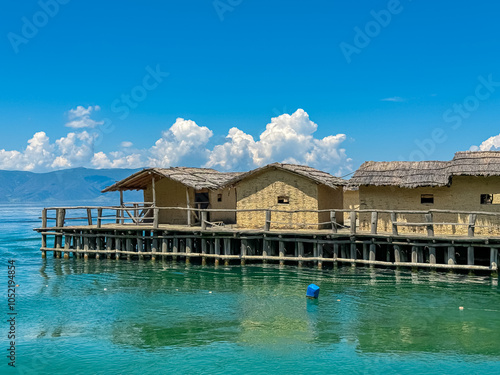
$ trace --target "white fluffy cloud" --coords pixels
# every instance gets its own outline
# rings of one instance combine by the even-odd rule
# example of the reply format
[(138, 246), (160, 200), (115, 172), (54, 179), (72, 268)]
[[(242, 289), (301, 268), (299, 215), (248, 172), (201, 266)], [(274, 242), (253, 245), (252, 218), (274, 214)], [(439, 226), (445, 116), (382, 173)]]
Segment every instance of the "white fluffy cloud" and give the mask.
[[(0, 150), (0, 169), (42, 171), (83, 166), (97, 168), (121, 168), (164, 167), (185, 165), (213, 167), (220, 170), (248, 170), (273, 162), (283, 162), (305, 164), (336, 174), (342, 174), (351, 170), (351, 162), (341, 144), (347, 139), (344, 134), (330, 135), (323, 138), (315, 138), (314, 134), (318, 128), (305, 111), (301, 109), (292, 114), (284, 114), (271, 119), (265, 130), (256, 138), (235, 127), (230, 129), (224, 143), (209, 147), (213, 132), (205, 126), (200, 126), (193, 121), (180, 118), (154, 142), (151, 147), (144, 149), (136, 149), (131, 141), (122, 141), (120, 150), (106, 153), (96, 149), (97, 130), (71, 132), (52, 143), (44, 132), (38, 132), (29, 141), (25, 150)], [(69, 119), (75, 121), (96, 122), (89, 118), (93, 111), (98, 110), (98, 106), (86, 108), (79, 106), (67, 112)]]
[(66, 123), (67, 127), (79, 129), (82, 128), (94, 128), (105, 123), (102, 121), (96, 121), (90, 118), (93, 111), (99, 111), (101, 107), (97, 106), (90, 106), (86, 108), (82, 106), (78, 106), (74, 109), (69, 110), (68, 114), (68, 118), (70, 121)]
[(227, 137), (228, 141), (222, 145), (215, 146), (205, 166), (218, 167), (225, 170), (240, 169), (250, 169), (277, 161), (290, 163), (305, 164), (321, 169), (339, 174), (346, 170), (350, 170), (351, 159), (347, 158), (345, 151), (340, 145), (346, 138), (345, 134), (331, 135), (321, 139), (315, 139), (313, 134), (317, 131), (317, 124), (310, 120), (308, 114), (301, 108), (291, 115), (285, 114), (271, 119), (271, 123), (267, 124), (266, 129), (256, 142), (253, 137), (236, 128), (231, 129)]
[(496, 151), (500, 150), (500, 133), (499, 135), (493, 136), (489, 138), (483, 142), (478, 146), (471, 146), (470, 151)]

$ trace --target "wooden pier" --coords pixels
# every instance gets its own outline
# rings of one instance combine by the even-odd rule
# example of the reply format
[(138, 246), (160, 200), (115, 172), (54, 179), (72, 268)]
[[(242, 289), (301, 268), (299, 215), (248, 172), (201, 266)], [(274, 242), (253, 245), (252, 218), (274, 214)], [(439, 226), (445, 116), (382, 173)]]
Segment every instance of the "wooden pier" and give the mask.
[[(224, 225), (207, 221), (208, 213), (216, 210), (173, 207), (157, 207), (140, 204), (126, 206), (98, 207), (56, 207), (42, 209), (42, 227), (34, 229), (42, 235), (42, 258), (50, 251), (57, 257), (125, 259), (171, 260), (220, 264), (259, 262), (271, 262), (322, 267), (327, 263), (392, 267), (479, 271), (497, 274), (499, 258), (500, 236), (475, 236), (475, 219), (481, 215), (497, 215), (492, 213), (452, 211), (379, 211), (357, 210), (329, 210), (330, 221), (323, 223), (272, 222), (274, 212), (293, 214), (299, 211), (267, 210), (238, 210), (266, 216), (264, 228), (239, 228), (235, 225)], [(193, 225), (158, 224), (159, 213), (163, 210), (185, 210)], [(466, 224), (460, 221), (443, 223), (432, 221), (436, 213), (470, 217)], [(455, 234), (436, 234), (435, 228), (441, 226), (465, 226), (467, 235)], [(399, 215), (421, 215), (426, 218), (420, 223), (397, 222)], [(380, 231), (379, 219), (383, 215), (390, 217), (392, 232)], [(348, 213), (350, 225), (341, 225), (336, 222), (337, 212)], [(370, 218), (369, 229), (358, 224), (362, 215)], [(398, 227), (424, 228), (425, 234), (418, 231), (402, 232)]]

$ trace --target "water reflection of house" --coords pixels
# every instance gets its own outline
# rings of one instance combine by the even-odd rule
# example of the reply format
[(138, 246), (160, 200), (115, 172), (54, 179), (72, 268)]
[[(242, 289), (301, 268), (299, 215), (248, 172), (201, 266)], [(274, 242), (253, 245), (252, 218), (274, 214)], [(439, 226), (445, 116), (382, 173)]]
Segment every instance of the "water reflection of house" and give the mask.
[[(226, 182), (241, 174), (233, 172), (225, 173), (212, 169), (202, 168), (172, 167), (170, 168), (151, 168), (140, 171), (126, 178), (103, 190), (102, 192), (119, 191), (121, 196), (121, 202), (123, 206), (123, 191), (132, 190), (144, 190), (144, 205), (153, 204), (159, 207), (169, 207), (227, 209), (234, 209), (236, 205), (235, 190), (228, 188), (221, 188)], [(195, 211), (188, 212), (183, 210), (161, 210), (159, 214), (159, 224), (190, 224), (200, 221)], [(222, 221), (226, 223), (234, 223), (236, 219), (235, 212), (210, 212), (208, 221)]]
[[(359, 201), (361, 209), (398, 210), (424, 210), (434, 209), (479, 212), (500, 212), (500, 152), (457, 152), (452, 161), (390, 162), (365, 162), (355, 173), (349, 182), (350, 187), (359, 187)], [(489, 216), (482, 216), (478, 215), (477, 232), (486, 231), (496, 218)], [(435, 222), (456, 222), (457, 216), (452, 214), (435, 214)], [(405, 219), (409, 222), (424, 220), (415, 216), (406, 215)], [(369, 220), (368, 215), (361, 215), (361, 224)], [(447, 228), (454, 231), (467, 231), (464, 225), (462, 228)], [(388, 214), (386, 217), (386, 227), (381, 229), (390, 230)], [(466, 214), (460, 220), (465, 222), (468, 218)], [(411, 227), (407, 230), (417, 230)]]

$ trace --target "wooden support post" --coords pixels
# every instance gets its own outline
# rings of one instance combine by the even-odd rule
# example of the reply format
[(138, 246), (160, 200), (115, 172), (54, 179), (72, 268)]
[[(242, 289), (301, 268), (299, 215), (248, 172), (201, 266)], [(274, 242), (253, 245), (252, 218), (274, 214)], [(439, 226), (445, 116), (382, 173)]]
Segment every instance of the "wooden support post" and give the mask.
[[(153, 208), (156, 208), (156, 195), (155, 182), (155, 178), (156, 177), (152, 176), (152, 187), (153, 203)], [(151, 172), (150, 173), (151, 175)]]
[(247, 249), (248, 243), (247, 239), (242, 239), (241, 242), (241, 253), (240, 255), (242, 256), (241, 261), (241, 265), (244, 266), (245, 264), (245, 258), (242, 257), (245, 257), (247, 254)]
[(336, 212), (332, 210), (331, 212), (330, 210), (330, 217), (332, 233), (337, 233), (337, 227), (336, 216)]
[[(173, 247), (172, 252), (175, 254), (177, 254), (179, 251), (179, 240), (175, 235), (173, 239), (173, 243), (172, 245)], [(177, 256), (176, 255), (173, 255), (172, 258), (174, 261), (177, 260)]]
[(376, 211), (371, 213), (371, 234), (377, 234), (378, 218), (378, 211), (377, 213)]
[[(133, 250), (132, 239), (130, 237), (131, 233), (130, 232), (127, 234), (126, 243), (126, 251), (128, 252), (132, 252)], [(127, 260), (131, 260), (131, 254), (127, 254)]]
[(271, 225), (271, 212), (270, 210), (266, 210), (265, 213), (265, 224), (264, 231), (270, 231)]
[(45, 207), (42, 211), (42, 228), (47, 228), (47, 210)]
[(101, 228), (102, 224), (102, 213), (103, 209), (102, 208), (98, 208), (97, 213), (97, 228)]
[(417, 262), (420, 263), (424, 263), (424, 248), (422, 246), (418, 246), (417, 249)]
[(322, 262), (321, 258), (323, 258), (324, 246), (322, 243), (317, 243), (317, 255), (319, 259), (317, 265), (320, 270), (322, 267)]
[(346, 259), (350, 258), (349, 257), (347, 254), (347, 244), (343, 244), (339, 245), (341, 246), (341, 258)]
[(191, 226), (191, 217), (190, 202), (189, 189), (190, 188), (186, 187), (186, 201), (188, 210), (187, 211), (187, 225), (190, 226)]
[(433, 214), (434, 213), (430, 212), (426, 214), (425, 215), (425, 219), (427, 223), (430, 223), (427, 226), (427, 234), (429, 237), (433, 237), (434, 235), (433, 215)]
[(115, 239), (115, 259), (118, 260), (120, 259), (120, 256), (122, 249), (121, 250), (122, 244), (123, 242), (121, 238), (117, 237)]
[(91, 226), (93, 225), (92, 214), (92, 210), (91, 208), (87, 208), (87, 215), (88, 225)]
[(394, 245), (394, 257), (395, 263), (400, 263), (401, 261), (401, 250), (399, 245)]
[[(193, 239), (191, 238), (186, 238), (186, 245), (185, 252), (186, 254), (190, 254), (192, 252), (193, 246)], [(185, 264), (190, 264), (190, 256), (186, 256), (185, 262), (187, 263)]]
[(350, 232), (351, 234), (355, 234), (356, 232), (356, 210), (355, 212), (354, 210), (350, 212)]
[(357, 259), (357, 250), (356, 243), (352, 240), (350, 247), (350, 259), (354, 259), (353, 260)]
[[(224, 255), (226, 255), (226, 256), (231, 254), (231, 239), (229, 238), (225, 238), (223, 239), (224, 249)], [(224, 262), (225, 266), (228, 266), (229, 264), (229, 259), (225, 257)]]
[(375, 245), (374, 241), (373, 239), (371, 245), (370, 243), (369, 256), (369, 260), (371, 261), (375, 261), (376, 259), (376, 243)]
[(269, 240), (264, 237), (263, 242), (263, 262), (264, 264), (268, 262), (268, 261), (266, 258), (270, 255), (271, 249), (271, 245), (270, 240)]
[[(285, 242), (283, 241), (279, 241), (279, 254), (280, 260), (279, 262), (280, 266), (283, 266), (284, 264), (284, 260), (280, 259), (283, 258), (285, 254)], [(318, 245), (315, 243), (312, 245), (316, 247)], [(280, 236), (281, 238), (281, 235)]]
[(469, 237), (473, 237), (475, 232), (475, 225), (477, 217), (477, 215), (475, 214), (469, 214), (469, 220), (468, 231), (468, 235)]
[(363, 260), (368, 260), (369, 254), (368, 245), (367, 243), (363, 243)]
[(64, 227), (65, 219), (65, 210), (64, 208), (60, 208), (56, 210), (56, 226), (60, 228), (63, 227)]
[[(214, 252), (216, 255), (220, 255), (220, 238), (218, 237), (216, 237), (214, 241)], [(221, 258), (217, 257), (215, 259), (215, 266), (218, 266)]]
[(143, 240), (142, 235), (143, 237), (143, 232), (141, 231), (139, 232), (137, 232), (137, 252), (140, 260), (144, 259), (143, 255), (144, 247)]
[(154, 229), (158, 229), (159, 227), (159, 208), (156, 208), (156, 206), (153, 210), (153, 227)]
[(304, 257), (304, 243), (301, 241), (299, 241), (297, 245), (298, 256), (299, 258), (298, 266), (301, 267), (303, 266), (303, 262), (302, 258)]
[[(97, 237), (95, 239), (95, 250), (97, 251), (102, 250), (102, 246), (101, 241), (102, 243), (102, 238), (100, 237), (98, 233), (97, 232)], [(95, 255), (96, 255), (96, 259), (100, 259), (100, 255), (99, 252), (96, 252)]]
[[(162, 238), (161, 243), (162, 241), (161, 250), (162, 254), (163, 254), (167, 253), (168, 249), (168, 239), (166, 238)], [(166, 257), (165, 255), (162, 255), (162, 260), (165, 261)], [(163, 236), (166, 236), (167, 234), (167, 232), (163, 232)]]
[(76, 249), (76, 258), (79, 259), (81, 258), (81, 252), (80, 252), (82, 248), (82, 239), (80, 235), (80, 232), (78, 232), (76, 238), (75, 236), (76, 245), (75, 243)]
[(473, 246), (469, 246), (467, 250), (467, 257), (468, 265), (474, 265), (475, 263), (474, 248)]
[(108, 235), (106, 239), (106, 243), (107, 259), (111, 259), (111, 255), (112, 247), (113, 238), (112, 237)]
[[(203, 255), (205, 255), (207, 252), (207, 239), (203, 237), (200, 237), (201, 245), (201, 251)], [(206, 265), (206, 257), (204, 256), (202, 258), (202, 265)]]
[(490, 269), (494, 271), (496, 271), (498, 268), (498, 248), (492, 248), (494, 247), (490, 248)]
[(417, 250), (417, 246), (412, 246), (411, 257), (411, 262), (414, 263), (418, 263), (418, 257)]
[(203, 210), (201, 212), (201, 230), (204, 231), (206, 230), (207, 226), (207, 211)]
[(339, 256), (339, 246), (340, 246), (339, 244), (335, 242), (333, 245), (333, 259), (337, 259)]
[(64, 249), (65, 249), (63, 258), (65, 259), (69, 259), (69, 252), (71, 245), (71, 236), (67, 234), (66, 233), (64, 240)]
[(432, 264), (436, 264), (437, 260), (436, 259), (436, 248), (434, 247), (429, 247), (429, 263)]
[(116, 209), (116, 217), (115, 222), (116, 224), (120, 224), (121, 212), (119, 209)]
[(151, 241), (152, 242), (151, 253), (152, 251), (151, 258), (152, 262), (156, 261), (156, 253), (159, 252), (159, 241), (155, 232), (152, 233), (153, 237)]
[(392, 231), (393, 235), (398, 235), (397, 218), (397, 213), (393, 212), (392, 211), (390, 215), (391, 219), (392, 227)]
[(449, 246), (448, 249), (447, 264), (451, 265), (455, 265), (456, 264), (455, 253), (455, 247), (453, 246)]
[(87, 261), (88, 259), (88, 251), (90, 246), (89, 245), (89, 237), (85, 235), (83, 238), (83, 244), (84, 256), (84, 260)]

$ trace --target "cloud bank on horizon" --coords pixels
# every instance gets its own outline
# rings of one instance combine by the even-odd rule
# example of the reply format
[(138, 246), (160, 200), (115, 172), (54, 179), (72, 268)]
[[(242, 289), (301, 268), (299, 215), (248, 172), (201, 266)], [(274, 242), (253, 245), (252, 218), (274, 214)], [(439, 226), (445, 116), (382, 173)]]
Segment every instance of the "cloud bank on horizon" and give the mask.
[(470, 147), (470, 151), (500, 151), (500, 133), (499, 135), (493, 136), (484, 141), (478, 146), (474, 145)]
[(120, 150), (106, 153), (95, 149), (99, 134), (93, 130), (104, 122), (91, 119), (92, 113), (100, 110), (99, 106), (79, 107), (68, 111), (68, 121), (65, 126), (76, 129), (52, 143), (46, 133), (42, 131), (35, 133), (23, 151), (0, 149), (0, 169), (42, 172), (74, 167), (103, 168), (129, 168), (187, 166), (208, 167), (224, 171), (237, 171), (253, 169), (274, 162), (281, 162), (308, 165), (337, 175), (341, 175), (352, 171), (351, 159), (346, 155), (346, 150), (340, 146), (347, 139), (345, 134), (330, 135), (323, 138), (315, 138), (314, 134), (319, 126), (309, 119), (309, 115), (301, 108), (292, 114), (283, 114), (272, 119), (263, 132), (256, 138), (235, 127), (230, 129), (224, 143), (210, 147), (209, 143), (214, 131), (191, 120), (178, 118), (168, 130), (164, 131), (152, 146), (146, 149), (135, 149), (131, 141), (122, 141)]

